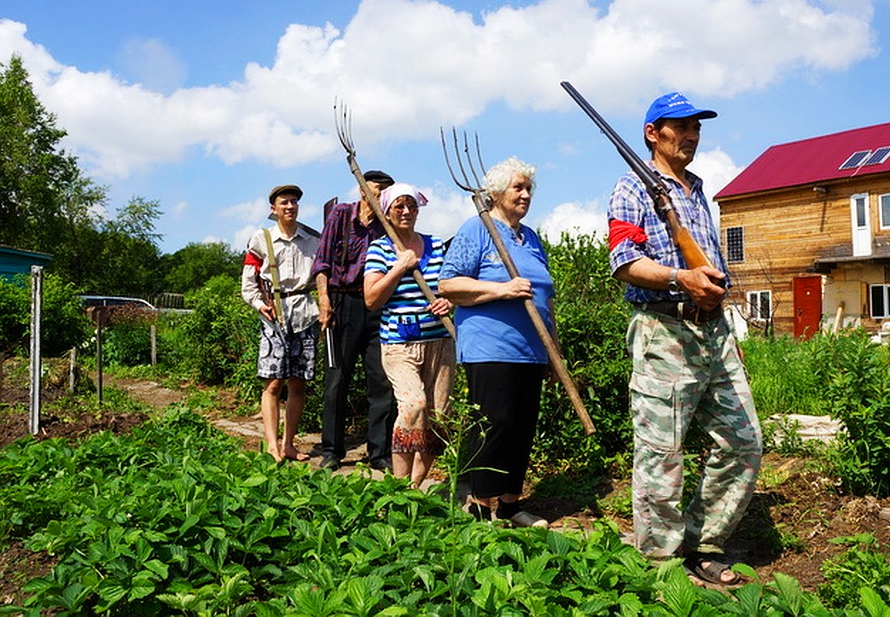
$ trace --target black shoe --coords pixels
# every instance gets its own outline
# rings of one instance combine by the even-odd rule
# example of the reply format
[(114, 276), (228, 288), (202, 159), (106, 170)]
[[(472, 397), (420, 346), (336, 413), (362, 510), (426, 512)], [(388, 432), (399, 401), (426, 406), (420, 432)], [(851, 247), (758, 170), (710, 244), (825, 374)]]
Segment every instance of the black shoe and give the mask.
[(468, 508), (468, 512), (475, 517), (477, 521), (484, 522), (491, 522), (492, 518), (492, 514), (491, 509), (476, 502), (471, 502)]
[(319, 465), (321, 469), (329, 469), (332, 471), (338, 470), (341, 464), (340, 460), (333, 456), (329, 455), (323, 455), (321, 461)]
[(388, 471), (392, 472), (393, 466), (391, 457), (382, 457), (382, 458), (373, 460), (369, 462), (370, 467), (377, 470), (384, 471)]

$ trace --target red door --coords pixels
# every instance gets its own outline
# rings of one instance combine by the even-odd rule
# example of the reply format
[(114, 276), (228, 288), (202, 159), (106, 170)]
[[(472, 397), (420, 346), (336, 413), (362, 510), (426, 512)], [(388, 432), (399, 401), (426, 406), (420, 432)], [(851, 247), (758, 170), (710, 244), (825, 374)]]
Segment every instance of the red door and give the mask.
[(794, 336), (808, 339), (819, 330), (822, 314), (821, 277), (815, 276), (793, 278), (793, 284)]

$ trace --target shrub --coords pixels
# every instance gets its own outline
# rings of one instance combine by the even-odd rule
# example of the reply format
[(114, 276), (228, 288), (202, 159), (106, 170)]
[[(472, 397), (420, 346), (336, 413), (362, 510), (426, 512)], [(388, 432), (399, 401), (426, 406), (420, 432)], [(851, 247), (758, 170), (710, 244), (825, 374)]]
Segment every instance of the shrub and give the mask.
[(630, 308), (623, 299), (623, 285), (610, 275), (607, 243), (590, 236), (572, 236), (563, 234), (558, 244), (547, 244), (551, 274), (556, 288), (556, 312), (557, 330), (563, 357), (597, 430), (593, 438), (585, 435), (563, 386), (546, 387), (542, 401), (542, 410), (533, 458), (539, 461), (563, 460), (570, 468), (600, 467), (603, 458), (625, 451), (632, 440), (627, 388), (631, 365), (624, 343)]
[(876, 538), (871, 534), (861, 534), (856, 536), (836, 538), (832, 542), (852, 547), (839, 556), (826, 560), (820, 568), (827, 582), (819, 586), (818, 591), (819, 596), (827, 606), (852, 609), (860, 604), (860, 589), (865, 588), (874, 590), (884, 602), (890, 601), (890, 565), (886, 551), (881, 551)]
[(837, 473), (846, 487), (857, 494), (870, 494), (880, 497), (890, 495), (890, 398), (886, 385), (887, 376), (890, 372), (890, 352), (887, 347), (872, 342), (868, 334), (860, 329), (840, 336), (821, 336), (815, 348), (817, 377), (823, 388), (827, 404), (833, 417), (842, 421), (846, 430), (840, 434), (832, 458)]
[[(57, 356), (74, 347), (80, 346), (89, 336), (90, 325), (77, 291), (73, 284), (64, 282), (58, 275), (44, 274), (41, 333), (41, 350), (45, 356)], [(0, 351), (7, 353), (26, 353), (29, 343), (31, 316), (31, 288), (30, 275), (22, 274), (10, 281), (0, 278)]]
[(103, 361), (113, 366), (136, 366), (151, 364), (151, 326), (155, 324), (158, 317), (155, 312), (143, 310), (134, 305), (116, 307), (108, 312), (107, 327), (103, 327)]

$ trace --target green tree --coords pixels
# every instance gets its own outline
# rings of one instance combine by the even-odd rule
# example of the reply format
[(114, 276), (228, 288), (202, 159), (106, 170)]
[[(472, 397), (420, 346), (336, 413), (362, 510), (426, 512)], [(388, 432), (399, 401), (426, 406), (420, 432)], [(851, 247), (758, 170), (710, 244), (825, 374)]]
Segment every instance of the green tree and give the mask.
[(162, 268), (166, 273), (164, 277), (164, 291), (176, 293), (187, 293), (199, 289), (215, 276), (225, 275), (237, 280), (241, 267), (241, 255), (224, 242), (191, 243), (171, 255), (162, 256)]
[(85, 290), (105, 294), (147, 295), (161, 291), (161, 279), (156, 275), (160, 257), (155, 223), (160, 215), (160, 204), (135, 196), (110, 219), (100, 214), (106, 207), (107, 189), (96, 185), (80, 171), (76, 157), (65, 152), (60, 145), (67, 132), (56, 126), (55, 116), (47, 112), (35, 95), (20, 57), (15, 55), (0, 69), (0, 243), (51, 254), (53, 258), (47, 269)]
[(137, 296), (152, 295), (164, 291), (162, 282), (157, 274), (160, 266), (160, 253), (157, 243), (161, 236), (155, 230), (155, 224), (161, 212), (158, 202), (134, 196), (129, 203), (120, 209), (114, 219), (104, 222), (96, 240), (94, 255), (98, 258), (93, 261), (90, 274), (91, 278), (86, 287), (100, 294)]
[(20, 57), (15, 54), (0, 72), (0, 242), (22, 248), (55, 254), (60, 252), (60, 246), (68, 242), (68, 234), (86, 219), (91, 208), (105, 200), (105, 190), (94, 185), (80, 174), (75, 157), (66, 153), (59, 145), (67, 132), (55, 125), (55, 116), (47, 112), (35, 95)]

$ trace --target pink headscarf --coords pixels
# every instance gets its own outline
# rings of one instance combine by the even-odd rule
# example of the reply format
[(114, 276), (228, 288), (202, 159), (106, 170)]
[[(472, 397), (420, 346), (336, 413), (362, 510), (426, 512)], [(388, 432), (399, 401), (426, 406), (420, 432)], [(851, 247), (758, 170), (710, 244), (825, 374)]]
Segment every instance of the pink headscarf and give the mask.
[(418, 206), (424, 206), (428, 203), (428, 199), (414, 186), (404, 183), (395, 183), (382, 191), (380, 195), (380, 204), (384, 215), (387, 214), (392, 204), (398, 197), (405, 196), (410, 196), (414, 198)]

